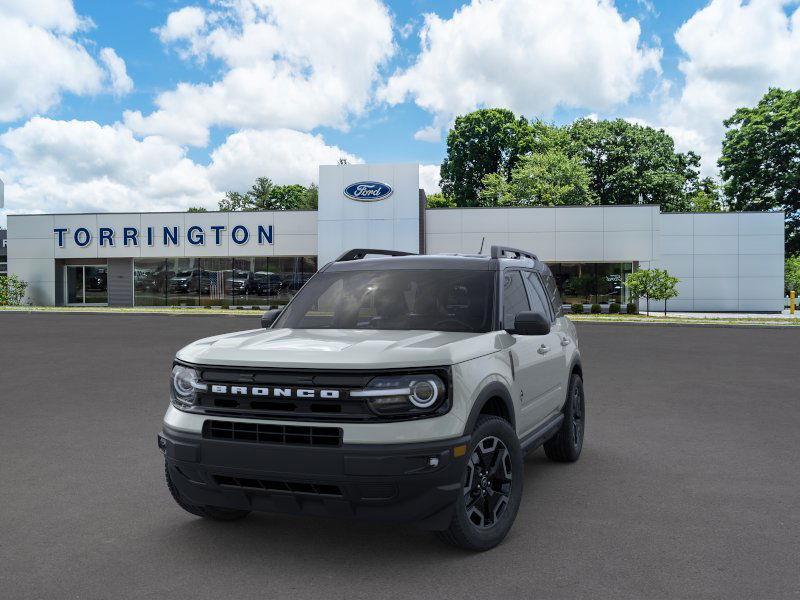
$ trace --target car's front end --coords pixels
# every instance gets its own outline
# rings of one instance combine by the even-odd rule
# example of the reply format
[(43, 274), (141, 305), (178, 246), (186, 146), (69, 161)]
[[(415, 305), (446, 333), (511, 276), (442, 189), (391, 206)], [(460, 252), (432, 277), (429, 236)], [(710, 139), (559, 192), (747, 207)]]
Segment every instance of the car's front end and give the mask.
[[(450, 521), (452, 506), (460, 490), (469, 436), (464, 434), (466, 405), (453, 406), (463, 394), (453, 376), (457, 366), (394, 368), (338, 368), (234, 367), (176, 361), (172, 371), (171, 400), (158, 441), (165, 456), (170, 477), (182, 496), (192, 504), (233, 509), (351, 517), (394, 522), (413, 522), (432, 529), (444, 529)], [(363, 346), (375, 345), (374, 337)]]

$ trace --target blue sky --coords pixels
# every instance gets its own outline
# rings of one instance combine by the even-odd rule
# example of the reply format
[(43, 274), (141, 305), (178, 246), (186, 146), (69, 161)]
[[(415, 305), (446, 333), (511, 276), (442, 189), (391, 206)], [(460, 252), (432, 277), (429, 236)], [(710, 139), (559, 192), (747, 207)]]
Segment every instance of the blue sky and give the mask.
[[(199, 65), (183, 61), (164, 47), (153, 30), (163, 25), (169, 13), (182, 7), (199, 3), (137, 0), (118, 0), (111, 2), (92, 0), (75, 0), (77, 13), (90, 17), (97, 26), (89, 33), (94, 43), (115, 48), (118, 54), (125, 59), (128, 73), (136, 83), (135, 92), (123, 98), (104, 95), (92, 97), (69, 96), (52, 115), (62, 119), (90, 119), (107, 125), (119, 120), (122, 110), (133, 108), (148, 112), (154, 109), (153, 101), (157, 93), (172, 88), (182, 81), (199, 82), (212, 80), (220, 64)], [(392, 107), (379, 106), (355, 121), (350, 132), (328, 127), (316, 128), (327, 140), (360, 156), (367, 162), (410, 161), (424, 163), (441, 162), (445, 152), (444, 140), (439, 143), (415, 141), (412, 134), (429, 123), (429, 114), (412, 103)], [(641, 23), (643, 40), (658, 40), (664, 51), (662, 66), (666, 77), (679, 79), (678, 62), (682, 54), (672, 38), (675, 30), (705, 3), (700, 1), (680, 0), (645, 3), (640, 0), (626, 0), (615, 4), (623, 16), (636, 18)], [(387, 74), (412, 64), (420, 49), (419, 31), (425, 13), (434, 13), (446, 19), (461, 5), (453, 1), (411, 0), (386, 2), (399, 26), (411, 24), (413, 31), (407, 38), (397, 35), (398, 52), (382, 69)], [(576, 109), (557, 109), (549, 118), (558, 123), (568, 122), (591, 111)], [(208, 148), (191, 152), (199, 160), (207, 159)], [(218, 143), (229, 130), (214, 132)], [(613, 110), (601, 116), (617, 117)]]
[(770, 86), (800, 87), (800, 19), (797, 0), (616, 0), (472, 0), (466, 3), (437, 0), (305, 0), (200, 0), (194, 1), (0, 0), (0, 26), (14, 34), (0, 39), (0, 53), (13, 59), (0, 64), (0, 176), (6, 183), (6, 206), (0, 213), (49, 211), (180, 209), (195, 205), (212, 207), (227, 188), (245, 189), (256, 175), (266, 175), (281, 183), (314, 181), (317, 164), (344, 156), (352, 161), (421, 163), (421, 185), (436, 192), (438, 167), (445, 153), (444, 136), (454, 117), (479, 106), (500, 106), (561, 124), (580, 117), (623, 118), (668, 130), (680, 150), (695, 150), (703, 156), (703, 173), (715, 175), (724, 120), (738, 106), (754, 103)]

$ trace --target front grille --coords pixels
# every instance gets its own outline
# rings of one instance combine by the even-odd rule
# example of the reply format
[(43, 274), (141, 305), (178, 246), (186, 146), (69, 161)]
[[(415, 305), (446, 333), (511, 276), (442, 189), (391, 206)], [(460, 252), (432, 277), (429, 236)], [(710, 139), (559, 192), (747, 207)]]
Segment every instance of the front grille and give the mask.
[[(204, 390), (198, 390), (196, 404), (191, 411), (215, 417), (252, 418), (266, 420), (282, 420), (324, 422), (367, 422), (401, 420), (410, 418), (402, 415), (397, 416), (379, 415), (371, 410), (366, 399), (351, 397), (349, 392), (365, 388), (373, 378), (398, 372), (398, 370), (329, 370), (257, 368), (233, 368), (218, 366), (200, 366), (200, 380), (207, 386)], [(402, 374), (422, 371), (439, 375), (451, 387), (449, 369), (440, 367), (403, 369)], [(438, 416), (439, 412), (424, 416)], [(274, 388), (281, 388), (281, 393), (276, 392)], [(254, 388), (260, 388), (257, 395)]]
[[(363, 399), (349, 398), (349, 390), (364, 388), (376, 374), (372, 373), (298, 371), (294, 370), (260, 370), (226, 369), (219, 367), (210, 367), (201, 370), (201, 379), (208, 385), (207, 390), (198, 393), (197, 409), (209, 415), (302, 420), (313, 420), (362, 421), (378, 419)], [(302, 388), (312, 390), (334, 389), (339, 391), (339, 398), (307, 398), (222, 394), (214, 392), (214, 384), (229, 386), (240, 384), (262, 386), (279, 386), (287, 388)]]
[(211, 439), (259, 443), (317, 446), (342, 446), (342, 429), (333, 427), (300, 426), (209, 420), (204, 423), (203, 430), (203, 437)]
[(302, 482), (293, 482), (266, 480), (247, 478), (214, 475), (214, 480), (218, 485), (226, 487), (234, 487), (249, 490), (257, 490), (269, 492), (279, 492), (295, 494), (305, 494), (338, 497), (344, 496), (341, 489), (338, 485)]

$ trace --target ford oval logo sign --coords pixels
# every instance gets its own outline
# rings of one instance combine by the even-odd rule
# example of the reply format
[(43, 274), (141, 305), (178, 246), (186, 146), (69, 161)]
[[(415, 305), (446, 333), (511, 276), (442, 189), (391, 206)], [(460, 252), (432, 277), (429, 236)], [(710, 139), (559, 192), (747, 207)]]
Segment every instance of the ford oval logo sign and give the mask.
[(393, 194), (393, 187), (383, 183), (371, 181), (363, 181), (351, 184), (344, 189), (344, 194), (349, 198), (359, 201), (364, 201), (368, 202), (377, 201), (387, 198)]

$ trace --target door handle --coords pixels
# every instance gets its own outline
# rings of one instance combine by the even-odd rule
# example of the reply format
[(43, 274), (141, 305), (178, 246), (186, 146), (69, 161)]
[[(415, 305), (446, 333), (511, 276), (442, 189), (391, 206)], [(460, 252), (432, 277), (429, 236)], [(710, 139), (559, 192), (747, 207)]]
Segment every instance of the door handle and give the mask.
[(537, 351), (538, 353), (543, 355), (549, 352), (550, 351), (550, 347), (544, 344), (541, 344)]

